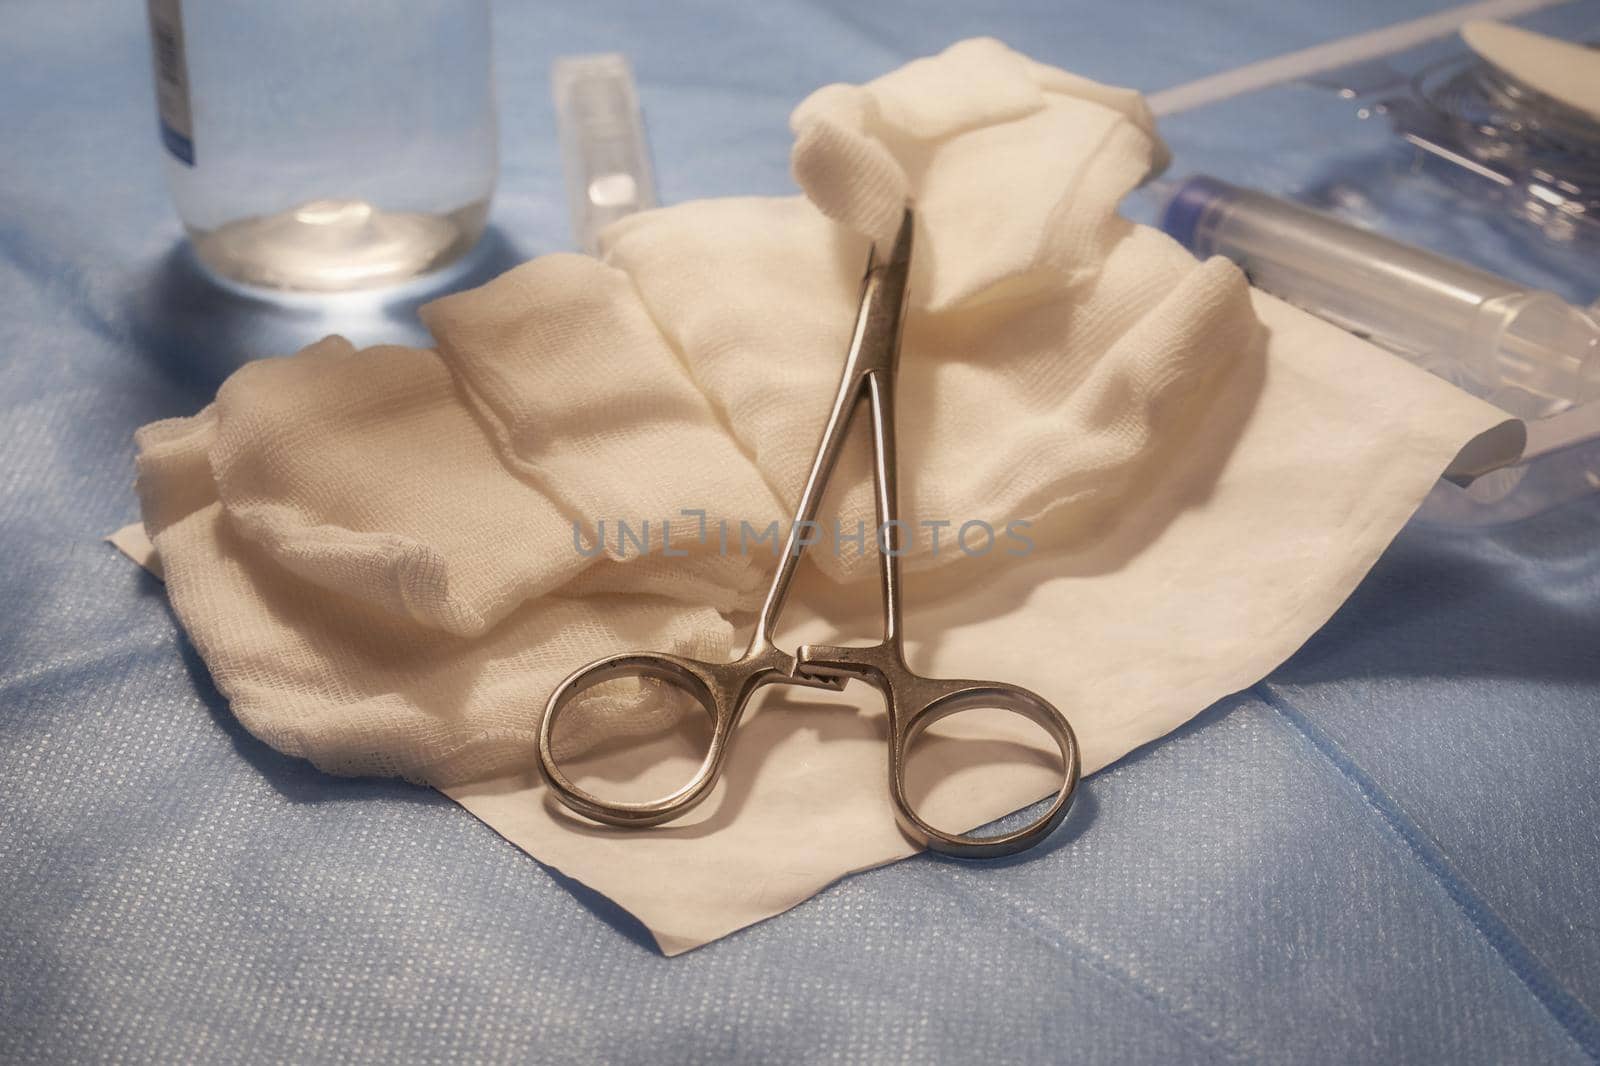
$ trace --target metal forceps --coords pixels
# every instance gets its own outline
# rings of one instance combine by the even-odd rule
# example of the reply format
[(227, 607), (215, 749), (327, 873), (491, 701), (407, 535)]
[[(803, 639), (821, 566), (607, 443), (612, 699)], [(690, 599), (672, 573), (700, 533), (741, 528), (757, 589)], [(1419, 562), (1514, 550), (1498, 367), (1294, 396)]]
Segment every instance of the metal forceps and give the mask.
[[(734, 730), (755, 690), (771, 682), (837, 689), (851, 678), (866, 681), (881, 691), (887, 706), (890, 793), (902, 831), (914, 842), (940, 852), (967, 858), (995, 857), (1020, 852), (1042, 841), (1066, 816), (1081, 772), (1078, 745), (1069, 723), (1057, 709), (1032, 691), (1001, 682), (926, 678), (913, 673), (905, 662), (902, 640), (896, 474), (893, 392), (912, 246), (913, 212), (908, 206), (886, 262), (869, 255), (854, 332), (835, 399), (748, 648), (733, 663), (706, 662), (664, 653), (627, 653), (604, 658), (574, 672), (551, 695), (539, 736), (539, 765), (555, 796), (569, 809), (606, 824), (639, 827), (661, 824), (686, 812), (709, 795), (723, 765)], [(803, 548), (801, 529), (811, 527), (855, 413), (864, 397), (871, 414), (877, 516), (880, 532), (880, 578), (885, 611), (883, 641), (867, 647), (803, 646), (793, 656), (776, 648), (772, 638)], [(1043, 727), (1059, 748), (1062, 782), (1048, 808), (1025, 826), (991, 837), (951, 834), (929, 825), (913, 808), (906, 794), (906, 766), (911, 746), (927, 727), (951, 714), (975, 708), (996, 708), (1019, 714)], [(649, 678), (681, 688), (708, 714), (712, 730), (709, 748), (693, 779), (672, 794), (650, 802), (607, 802), (576, 786), (556, 763), (551, 742), (556, 719), (577, 695), (603, 682), (630, 677)]]

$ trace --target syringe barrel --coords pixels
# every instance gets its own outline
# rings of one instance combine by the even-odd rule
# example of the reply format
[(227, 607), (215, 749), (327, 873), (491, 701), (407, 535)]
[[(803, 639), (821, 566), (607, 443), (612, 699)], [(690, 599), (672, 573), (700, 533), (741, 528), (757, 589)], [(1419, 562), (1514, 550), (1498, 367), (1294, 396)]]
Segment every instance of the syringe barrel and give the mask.
[(635, 82), (626, 57), (616, 53), (558, 57), (552, 68), (552, 87), (575, 240), (586, 253), (600, 254), (599, 234), (607, 225), (626, 215), (655, 206), (654, 181)]
[(1545, 397), (1580, 403), (1600, 393), (1600, 330), (1593, 318), (1549, 293), (1531, 291), (1509, 280), (1358, 227), (1306, 207), (1202, 175), (1180, 183), (1165, 206), (1161, 227), (1203, 259), (1218, 253), (1238, 263), (1258, 287), (1455, 380), (1468, 378), (1488, 394), (1507, 386)]

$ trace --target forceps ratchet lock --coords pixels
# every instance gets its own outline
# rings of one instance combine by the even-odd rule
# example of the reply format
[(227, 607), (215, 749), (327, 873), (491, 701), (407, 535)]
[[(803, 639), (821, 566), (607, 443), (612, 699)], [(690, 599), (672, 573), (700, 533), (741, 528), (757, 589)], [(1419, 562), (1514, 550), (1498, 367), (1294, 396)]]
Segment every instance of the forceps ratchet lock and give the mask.
[[(894, 387), (913, 242), (914, 212), (908, 205), (887, 257), (880, 261), (876, 249), (869, 254), (854, 330), (835, 399), (748, 647), (735, 662), (710, 662), (657, 652), (624, 653), (601, 659), (569, 675), (550, 696), (538, 739), (538, 764), (555, 797), (569, 809), (602, 823), (628, 827), (654, 826), (683, 814), (709, 795), (722, 769), (736, 727), (750, 698), (764, 684), (779, 683), (838, 690), (849, 679), (863, 680), (881, 691), (887, 707), (890, 795), (902, 831), (917, 844), (961, 858), (986, 858), (1018, 853), (1044, 840), (1067, 814), (1080, 776), (1079, 749), (1071, 725), (1053, 705), (1029, 690), (1003, 682), (929, 678), (914, 674), (905, 661), (901, 621), (900, 536), (896, 477)], [(880, 581), (885, 617), (882, 641), (872, 646), (801, 646), (793, 656), (775, 647), (772, 638), (804, 545), (801, 531), (811, 527), (855, 415), (864, 400), (870, 412), (877, 519), (885, 541), (880, 546)], [(953, 714), (982, 707), (1016, 713), (1043, 728), (1060, 750), (1062, 781), (1046, 809), (1024, 826), (992, 836), (947, 833), (925, 822), (907, 797), (907, 760), (912, 746), (927, 727)], [(669, 795), (649, 802), (608, 802), (576, 786), (557, 763), (551, 742), (556, 721), (577, 696), (597, 685), (621, 678), (645, 678), (675, 686), (694, 699), (710, 718), (711, 740), (703, 760), (691, 781)]]

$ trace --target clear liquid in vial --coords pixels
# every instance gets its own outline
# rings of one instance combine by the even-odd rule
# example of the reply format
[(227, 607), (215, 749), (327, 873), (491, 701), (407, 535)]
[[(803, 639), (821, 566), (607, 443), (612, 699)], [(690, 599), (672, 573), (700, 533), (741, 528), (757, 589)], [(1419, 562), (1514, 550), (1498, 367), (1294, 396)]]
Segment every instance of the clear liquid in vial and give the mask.
[(228, 281), (271, 289), (328, 292), (395, 284), (443, 266), (470, 249), (484, 229), (497, 170), (497, 135), (491, 78), (489, 0), (387, 0), (383, 3), (326, 4), (325, 0), (189, 0), (148, 0), (167, 173), (179, 214), (202, 264)]
[(393, 285), (448, 264), (469, 249), (483, 232), (489, 201), (483, 200), (449, 213), (385, 212), (362, 200), (315, 200), (272, 216), (238, 219), (212, 231), (189, 230), (198, 257), (209, 269), (233, 281), (266, 288), (327, 292)]

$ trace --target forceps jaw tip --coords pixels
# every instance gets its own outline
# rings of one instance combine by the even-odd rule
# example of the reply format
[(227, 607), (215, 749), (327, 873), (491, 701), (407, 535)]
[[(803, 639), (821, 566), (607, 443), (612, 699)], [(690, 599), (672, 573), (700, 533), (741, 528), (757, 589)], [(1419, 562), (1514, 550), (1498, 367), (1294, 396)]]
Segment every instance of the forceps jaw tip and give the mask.
[(915, 226), (915, 209), (911, 201), (907, 200), (893, 234), (873, 240), (869, 248), (867, 271), (868, 275), (881, 271), (892, 271), (903, 274), (909, 271)]
[(913, 232), (915, 227), (915, 207), (909, 199), (905, 203), (900, 223), (892, 241), (887, 265), (897, 269), (906, 269), (911, 261)]

